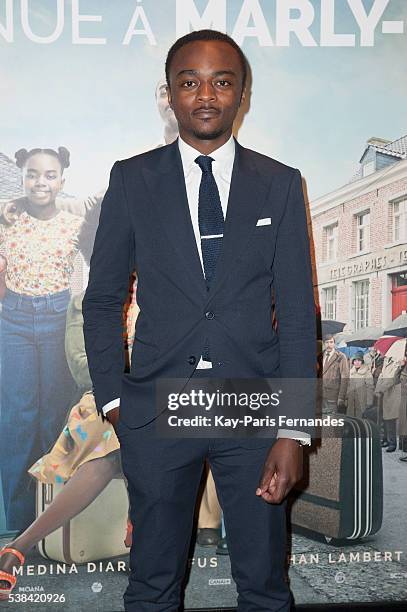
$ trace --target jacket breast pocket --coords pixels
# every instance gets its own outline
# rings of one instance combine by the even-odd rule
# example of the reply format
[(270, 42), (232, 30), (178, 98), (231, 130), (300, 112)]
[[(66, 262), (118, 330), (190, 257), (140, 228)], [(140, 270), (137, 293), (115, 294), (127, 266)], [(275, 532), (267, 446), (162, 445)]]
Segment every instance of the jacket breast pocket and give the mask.
[(255, 227), (251, 235), (250, 243), (254, 253), (260, 254), (268, 268), (271, 264), (275, 248), (275, 227), (271, 224), (269, 225), (263, 225)]
[(259, 235), (263, 234), (268, 231), (270, 232), (273, 228), (273, 224), (271, 223), (264, 223), (266, 224), (256, 225), (255, 230)]
[(267, 225), (257, 226), (255, 227), (252, 235), (254, 240), (267, 240), (267, 241), (271, 240), (274, 230), (274, 226), (270, 224), (271, 225)]

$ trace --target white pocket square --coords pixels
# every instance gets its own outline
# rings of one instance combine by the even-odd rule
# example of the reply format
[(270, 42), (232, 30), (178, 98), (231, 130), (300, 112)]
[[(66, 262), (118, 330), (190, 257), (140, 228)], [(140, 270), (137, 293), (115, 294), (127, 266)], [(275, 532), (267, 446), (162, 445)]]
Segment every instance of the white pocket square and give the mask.
[(256, 224), (256, 226), (259, 226), (270, 225), (272, 221), (270, 216), (267, 218), (263, 218), (258, 220)]

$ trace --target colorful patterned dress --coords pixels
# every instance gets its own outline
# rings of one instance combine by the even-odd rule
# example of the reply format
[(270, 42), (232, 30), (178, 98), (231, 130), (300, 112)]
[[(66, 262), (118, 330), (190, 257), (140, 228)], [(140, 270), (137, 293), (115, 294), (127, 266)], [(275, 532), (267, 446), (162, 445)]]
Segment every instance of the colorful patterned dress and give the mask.
[(61, 210), (53, 218), (46, 220), (38, 219), (30, 215), (26, 211), (22, 212), (13, 225), (8, 226), (0, 225), (0, 251), (7, 261), (6, 282), (7, 288), (19, 294), (38, 296), (54, 293), (69, 289), (71, 276), (74, 268), (74, 261), (78, 251), (77, 239), (83, 218)]

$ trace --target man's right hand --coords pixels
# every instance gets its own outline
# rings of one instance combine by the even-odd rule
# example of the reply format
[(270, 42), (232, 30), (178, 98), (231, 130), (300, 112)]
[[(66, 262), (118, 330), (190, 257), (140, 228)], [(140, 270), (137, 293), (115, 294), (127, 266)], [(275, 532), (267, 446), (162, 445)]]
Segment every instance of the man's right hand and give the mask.
[(118, 420), (119, 420), (120, 406), (118, 406), (106, 412), (106, 417), (107, 419), (112, 425), (115, 431), (116, 431)]

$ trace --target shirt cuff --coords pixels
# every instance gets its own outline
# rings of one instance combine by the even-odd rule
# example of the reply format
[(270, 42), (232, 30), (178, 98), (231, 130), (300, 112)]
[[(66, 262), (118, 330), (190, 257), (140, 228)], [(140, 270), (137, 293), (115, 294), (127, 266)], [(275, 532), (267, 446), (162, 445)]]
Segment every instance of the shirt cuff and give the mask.
[(277, 439), (280, 438), (285, 438), (294, 439), (298, 441), (304, 445), (311, 445), (311, 438), (310, 434), (304, 432), (287, 429), (278, 429), (277, 435)]
[(120, 398), (116, 398), (116, 399), (110, 401), (102, 407), (102, 411), (105, 416), (106, 416), (107, 412), (119, 406), (120, 404)]

